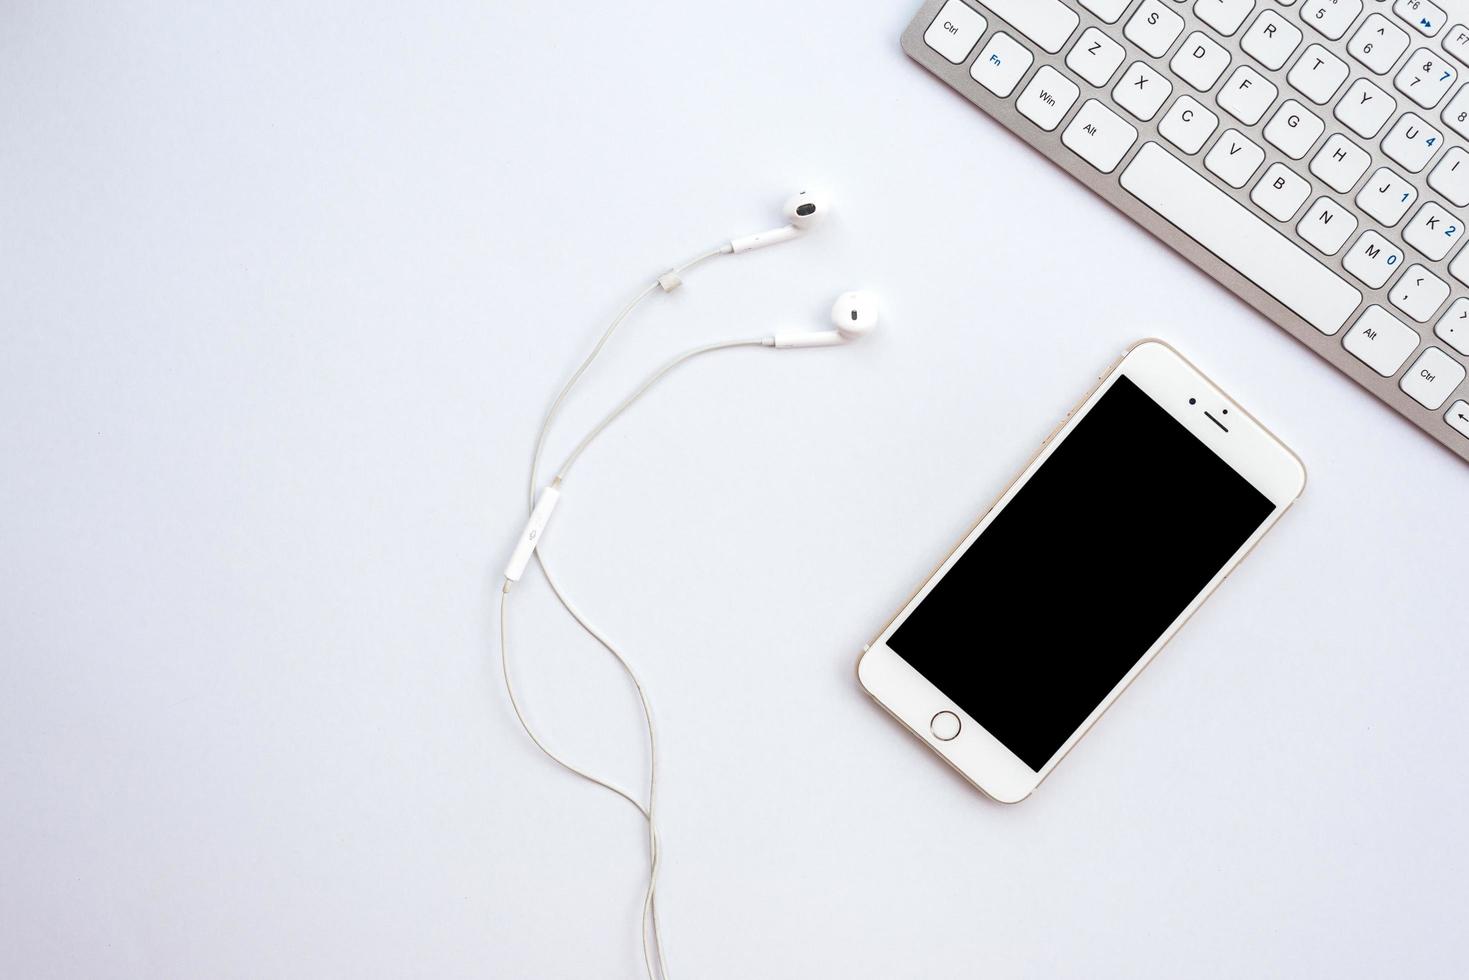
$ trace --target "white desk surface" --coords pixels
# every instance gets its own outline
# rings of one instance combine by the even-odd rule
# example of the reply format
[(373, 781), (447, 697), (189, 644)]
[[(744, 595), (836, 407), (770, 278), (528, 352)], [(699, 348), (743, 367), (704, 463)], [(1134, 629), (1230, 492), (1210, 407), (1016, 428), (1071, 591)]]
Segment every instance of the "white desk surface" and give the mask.
[[(554, 389), (639, 281), (722, 237), (770, 226), (787, 191), (820, 178), (841, 210), (802, 242), (709, 264), (633, 320), (566, 413), (553, 458), (654, 363), (693, 343), (821, 322), (835, 293), (860, 286), (882, 293), (886, 322), (873, 341), (835, 351), (728, 353), (683, 370), (607, 433), (569, 483), (547, 543), (569, 592), (643, 669), (666, 743), (663, 886), (670, 961), (678, 978), (1445, 976), (1462, 971), (1469, 900), (1466, 623), (1469, 469), (948, 91), (898, 51), (910, 2), (553, 4), (515, 1), (404, 6), (13, 3), (0, 19), (0, 646), (0, 974), (12, 977), (635, 977), (644, 838), (631, 809), (550, 767), (515, 728), (492, 660), (496, 576), (521, 522), (531, 439)], [(1148, 334), (1170, 339), (1299, 451), (1311, 474), (1301, 501), (1038, 794), (1014, 809), (987, 802), (858, 693), (852, 665), (860, 647), (1124, 345)], [(644, 770), (631, 691), (531, 578), (512, 596), (512, 655), (532, 717), (575, 759), (634, 783)]]

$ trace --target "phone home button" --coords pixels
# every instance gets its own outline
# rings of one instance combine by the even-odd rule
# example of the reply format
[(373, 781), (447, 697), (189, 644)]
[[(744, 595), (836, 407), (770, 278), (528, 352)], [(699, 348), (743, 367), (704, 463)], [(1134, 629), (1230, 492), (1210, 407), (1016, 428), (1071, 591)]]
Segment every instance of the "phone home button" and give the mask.
[(961, 727), (961, 722), (959, 718), (954, 712), (945, 710), (935, 714), (931, 720), (931, 731), (935, 738), (942, 741), (948, 741), (954, 739), (959, 734)]

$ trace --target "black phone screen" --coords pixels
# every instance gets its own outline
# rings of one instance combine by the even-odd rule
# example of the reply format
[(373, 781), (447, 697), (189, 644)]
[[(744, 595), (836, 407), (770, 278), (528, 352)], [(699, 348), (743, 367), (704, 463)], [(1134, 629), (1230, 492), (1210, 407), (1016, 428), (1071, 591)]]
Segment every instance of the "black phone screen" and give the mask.
[(1117, 379), (887, 641), (889, 646), (1035, 771), (1040, 770), (1274, 510), (1274, 504), (1124, 375)]

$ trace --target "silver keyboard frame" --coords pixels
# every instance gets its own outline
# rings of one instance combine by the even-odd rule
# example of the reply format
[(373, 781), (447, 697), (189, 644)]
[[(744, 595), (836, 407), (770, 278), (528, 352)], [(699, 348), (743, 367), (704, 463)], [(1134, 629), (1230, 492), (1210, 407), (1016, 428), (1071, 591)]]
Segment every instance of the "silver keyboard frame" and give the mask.
[[(1458, 88), (1469, 82), (1469, 66), (1463, 66), (1455, 86), (1434, 109), (1422, 110), (1392, 87), (1392, 79), (1406, 57), (1419, 47), (1438, 48), (1453, 19), (1433, 38), (1423, 37), (1393, 16), (1390, 3), (1367, 3), (1362, 16), (1375, 10), (1386, 15), (1410, 35), (1410, 44), (1386, 76), (1374, 76), (1344, 50), (1358, 22), (1338, 41), (1329, 41), (1298, 20), (1299, 5), (1281, 6), (1262, 0), (1232, 37), (1225, 37), (1194, 15), (1191, 2), (1167, 4), (1186, 24), (1164, 58), (1152, 58), (1121, 34), (1139, 0), (1131, 0), (1116, 24), (1107, 24), (1078, 3), (1065, 3), (1080, 16), (1080, 23), (1056, 55), (1049, 54), (980, 1), (962, 0), (986, 19), (986, 30), (964, 61), (956, 66), (925, 44), (924, 34), (946, 0), (926, 0), (900, 38), (905, 53), (1053, 162), (1446, 447), (1469, 463), (1469, 439), (1448, 425), (1444, 414), (1457, 399), (1469, 399), (1468, 377), (1437, 411), (1429, 411), (1398, 387), (1401, 376), (1425, 348), (1438, 347), (1462, 363), (1467, 360), (1437, 338), (1432, 328), (1449, 303), (1469, 290), (1445, 271), (1457, 250), (1439, 262), (1428, 260), (1403, 241), (1400, 232), (1423, 202), (1440, 199), (1426, 186), (1426, 176), (1455, 139), (1438, 115)], [(1364, 300), (1335, 335), (1325, 335), (1125, 190), (1118, 181), (1140, 148), (1153, 140), (1361, 292)], [(1354, 199), (1362, 180), (1345, 196), (1325, 187), (1307, 168), (1310, 155), (1299, 161), (1288, 158), (1262, 135), (1279, 102), (1295, 90), (1284, 78), (1307, 45), (1314, 42), (1336, 53), (1353, 70), (1327, 107), (1315, 107), (1328, 124), (1311, 153), (1333, 132), (1341, 132), (1373, 157), (1365, 175), (1384, 165), (1401, 174), (1405, 169), (1381, 153), (1380, 140), (1403, 111), (1415, 111), (1444, 133), (1445, 143), (1421, 174), (1404, 174), (1421, 192), (1400, 223), (1388, 230), (1358, 208)], [(1223, 130), (1232, 127), (1247, 135), (1267, 152), (1256, 174), (1279, 162), (1311, 183), (1311, 201), (1322, 194), (1346, 206), (1360, 223), (1337, 256), (1324, 257), (1294, 233), (1295, 220), (1279, 223), (1248, 199), (1253, 180), (1238, 191), (1219, 180), (1202, 165), (1202, 158)], [(1358, 235), (1373, 228), (1403, 250), (1407, 264), (1417, 260), (1451, 285), (1451, 297), (1427, 325), (1410, 320), (1388, 301), (1396, 275), (1381, 289), (1371, 289), (1344, 269), (1341, 261)], [(1111, 174), (1102, 174), (1061, 142), (1061, 135), (1083, 103), (1094, 96), (1136, 127), (1140, 136)], [(1358, 317), (1373, 303), (1387, 309), (1418, 332), (1421, 343), (1392, 378), (1384, 378), (1343, 348), (1341, 341)], [(1008, 98), (997, 97), (970, 77), (972, 63), (996, 29), (1005, 30), (1036, 57)], [(1371, 143), (1345, 130), (1332, 114), (1341, 92), (1362, 76), (1393, 94), (1399, 108)], [(1018, 112), (1015, 103), (1037, 70), (1048, 64), (1080, 87), (1081, 96), (1049, 133)], [(1269, 71), (1238, 46), (1259, 11), (1273, 7), (1301, 28), (1305, 39), (1280, 71)], [(1223, 80), (1239, 64), (1247, 64), (1276, 84), (1280, 93), (1257, 125), (1246, 126), (1213, 101)], [(1167, 66), (1179, 42), (1198, 29), (1230, 51), (1231, 64), (1209, 92), (1198, 93)], [(1175, 88), (1152, 121), (1143, 122), (1115, 104), (1110, 91), (1126, 66), (1140, 59), (1168, 78)], [(1216, 111), (1221, 123), (1198, 154), (1185, 154), (1158, 133), (1157, 126), (1178, 94), (1190, 94)], [(1095, 27), (1124, 46), (1123, 65), (1104, 88), (1094, 87), (1064, 64), (1067, 53), (1087, 27)], [(1465, 212), (1443, 201), (1452, 212)]]

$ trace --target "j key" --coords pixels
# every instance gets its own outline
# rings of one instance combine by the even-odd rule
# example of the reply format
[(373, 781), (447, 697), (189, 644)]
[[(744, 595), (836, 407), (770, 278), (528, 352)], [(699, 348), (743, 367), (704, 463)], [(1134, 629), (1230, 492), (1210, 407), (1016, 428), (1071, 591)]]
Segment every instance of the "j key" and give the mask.
[(1384, 167), (1375, 171), (1356, 196), (1356, 202), (1362, 210), (1385, 226), (1392, 227), (1402, 218), (1417, 196), (1416, 188), (1403, 177)]

